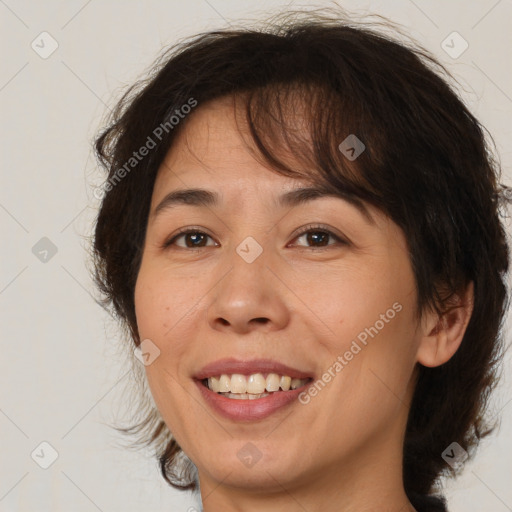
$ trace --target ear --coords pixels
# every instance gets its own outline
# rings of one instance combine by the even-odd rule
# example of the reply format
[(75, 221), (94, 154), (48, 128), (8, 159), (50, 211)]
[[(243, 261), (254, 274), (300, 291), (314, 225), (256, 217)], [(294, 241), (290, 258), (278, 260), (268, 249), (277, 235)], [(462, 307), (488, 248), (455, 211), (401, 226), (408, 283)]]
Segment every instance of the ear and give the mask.
[(445, 363), (455, 354), (461, 343), (473, 310), (474, 294), (474, 287), (473, 282), (470, 282), (463, 294), (454, 295), (449, 302), (447, 311), (440, 316), (434, 312), (426, 312), (421, 325), (422, 333), (417, 353), (417, 362), (428, 367), (436, 367)]

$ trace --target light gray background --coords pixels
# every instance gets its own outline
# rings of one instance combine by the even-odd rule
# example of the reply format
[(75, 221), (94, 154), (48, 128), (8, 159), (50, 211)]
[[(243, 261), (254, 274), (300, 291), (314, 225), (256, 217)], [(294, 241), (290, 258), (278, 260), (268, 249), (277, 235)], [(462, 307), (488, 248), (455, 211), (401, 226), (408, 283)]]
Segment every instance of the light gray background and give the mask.
[[(275, 0), (244, 2), (233, 0), (146, 1), (52, 0), (44, 2), (0, 0), (2, 63), (0, 71), (1, 141), (0, 219), (3, 243), (0, 275), (1, 341), (0, 450), (0, 512), (15, 511), (184, 511), (195, 502), (189, 494), (176, 492), (164, 483), (149, 452), (132, 453), (118, 446), (121, 437), (106, 426), (130, 407), (126, 384), (130, 383), (129, 367), (121, 355), (122, 337), (112, 320), (92, 300), (93, 287), (87, 270), (86, 249), (98, 203), (91, 192), (104, 181), (91, 156), (91, 139), (100, 126), (108, 104), (111, 108), (122, 90), (146, 69), (163, 47), (182, 37), (210, 28), (222, 27), (239, 18), (255, 18), (286, 5), (320, 7), (327, 2), (282, 2)], [(340, 1), (344, 7), (359, 14), (380, 13), (409, 28), (411, 35), (440, 58), (464, 86), (462, 97), (495, 138), (505, 174), (504, 181), (512, 183), (511, 159), (512, 77), (510, 58), (512, 46), (512, 4), (511, 0), (453, 1), (400, 0), (392, 1)], [(501, 431), (483, 444), (474, 462), (466, 464), (462, 477), (446, 486), (451, 512), (512, 511), (512, 420), (511, 365), (509, 353), (503, 381), (492, 407), (503, 414)], [(58, 459), (46, 470), (36, 464), (30, 454), (45, 440), (58, 451)], [(451, 32), (457, 31), (470, 45), (461, 56), (453, 60), (440, 45)], [(56, 52), (43, 60), (30, 45), (45, 30), (59, 43)], [(31, 249), (45, 236), (57, 247), (57, 253), (44, 264)]]

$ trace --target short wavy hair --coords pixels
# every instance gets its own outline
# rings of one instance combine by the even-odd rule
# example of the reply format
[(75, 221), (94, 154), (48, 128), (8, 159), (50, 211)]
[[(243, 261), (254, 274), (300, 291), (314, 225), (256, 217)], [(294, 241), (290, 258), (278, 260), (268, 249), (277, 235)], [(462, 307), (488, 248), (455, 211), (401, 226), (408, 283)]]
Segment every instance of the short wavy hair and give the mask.
[[(445, 499), (435, 491), (439, 476), (452, 471), (440, 454), (454, 441), (472, 455), (480, 439), (494, 429), (486, 414), (490, 395), (498, 380), (504, 351), (503, 326), (509, 298), (505, 280), (509, 265), (509, 249), (502, 220), (511, 191), (500, 183), (501, 166), (491, 150), (492, 138), (449, 85), (453, 75), (418, 43), (404, 40), (402, 30), (385, 18), (371, 24), (351, 21), (343, 14), (322, 9), (315, 12), (289, 12), (265, 22), (262, 27), (225, 29), (202, 33), (168, 48), (151, 68), (149, 76), (133, 85), (116, 105), (106, 126), (95, 140), (95, 150), (110, 183), (102, 199), (95, 225), (93, 251), (95, 285), (102, 294), (101, 305), (113, 313), (130, 335), (132, 349), (140, 344), (134, 305), (134, 290), (142, 254), (152, 192), (158, 167), (193, 113), (172, 124), (169, 116), (194, 99), (198, 109), (207, 102), (230, 95), (242, 103), (251, 135), (261, 158), (276, 172), (286, 176), (311, 178), (311, 173), (290, 168), (282, 157), (284, 149), (317, 174), (313, 180), (340, 196), (370, 203), (390, 217), (405, 233), (416, 282), (418, 320), (427, 307), (441, 313), (451, 307), (450, 299), (472, 281), (474, 285), (474, 309), (459, 349), (447, 363), (433, 368), (418, 365), (418, 377), (408, 419), (403, 450), (403, 475), (405, 491), (414, 506), (445, 510)], [(147, 396), (139, 405), (144, 414), (142, 421), (121, 431), (139, 438), (139, 443), (154, 445), (164, 479), (179, 489), (197, 489), (197, 474)], [(348, 160), (339, 149), (340, 142), (353, 133), (367, 146), (357, 160)], [(309, 136), (301, 138), (289, 117), (298, 92)], [(156, 146), (119, 180), (119, 172), (152, 134)], [(392, 27), (401, 39), (375, 29)]]

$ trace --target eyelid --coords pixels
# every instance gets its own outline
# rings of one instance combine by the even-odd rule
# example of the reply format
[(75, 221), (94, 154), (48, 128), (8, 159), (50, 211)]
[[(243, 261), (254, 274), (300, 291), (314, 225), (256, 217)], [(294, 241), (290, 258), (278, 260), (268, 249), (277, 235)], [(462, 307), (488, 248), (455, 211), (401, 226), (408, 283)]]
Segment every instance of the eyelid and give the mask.
[[(349, 245), (350, 241), (344, 236), (334, 231), (328, 226), (320, 224), (313, 224), (315, 223), (300, 227), (291, 235), (292, 241), (311, 231), (315, 231), (324, 232), (328, 234), (340, 244), (345, 245)], [(175, 240), (182, 235), (190, 233), (202, 233), (213, 239), (215, 238), (208, 233), (205, 229), (199, 226), (187, 226), (180, 229), (164, 241), (160, 248), (165, 249), (174, 244)], [(297, 246), (306, 249), (321, 250), (337, 244), (328, 244), (327, 246), (321, 247), (317, 247)], [(195, 250), (192, 248), (186, 248), (186, 250)]]
[(174, 245), (175, 240), (182, 235), (186, 234), (191, 232), (196, 233), (196, 232), (205, 234), (206, 235), (213, 239), (213, 236), (209, 234), (205, 228), (198, 226), (189, 226), (181, 228), (172, 235), (164, 240), (165, 241), (161, 244), (161, 248), (165, 250), (172, 245)]
[[(345, 245), (349, 245), (350, 241), (343, 235), (339, 234), (330, 227), (326, 225), (312, 223), (302, 227), (297, 230), (292, 234), (293, 240), (311, 231), (325, 232), (332, 236), (332, 238), (336, 239), (338, 243)], [(337, 244), (327, 244), (329, 246), (313, 248), (315, 247), (299, 246), (306, 249), (310, 248), (317, 250), (327, 249), (329, 247)]]

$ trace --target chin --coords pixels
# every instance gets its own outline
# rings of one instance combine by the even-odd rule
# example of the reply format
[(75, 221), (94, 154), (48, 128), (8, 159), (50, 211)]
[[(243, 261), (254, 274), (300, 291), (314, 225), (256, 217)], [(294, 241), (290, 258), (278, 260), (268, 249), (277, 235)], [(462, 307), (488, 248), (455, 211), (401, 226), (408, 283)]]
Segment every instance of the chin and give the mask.
[[(238, 488), (254, 492), (262, 491), (266, 493), (276, 491), (282, 491), (283, 486), (287, 487), (300, 476), (298, 474), (290, 473), (289, 465), (281, 463), (272, 465), (264, 462), (262, 458), (253, 467), (244, 467), (237, 458), (236, 460), (208, 468), (208, 472), (213, 480), (221, 482), (223, 486)], [(199, 474), (201, 478), (201, 470)]]

